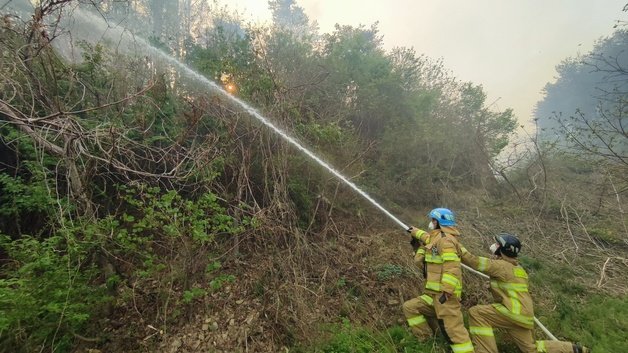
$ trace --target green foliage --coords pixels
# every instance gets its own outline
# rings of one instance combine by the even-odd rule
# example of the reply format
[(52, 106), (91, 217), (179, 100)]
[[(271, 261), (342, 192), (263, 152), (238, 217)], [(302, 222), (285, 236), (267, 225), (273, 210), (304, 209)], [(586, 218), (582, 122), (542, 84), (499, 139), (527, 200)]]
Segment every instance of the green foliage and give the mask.
[(245, 98), (259, 100), (264, 103), (271, 103), (270, 93), (273, 87), (272, 77), (259, 66), (254, 50), (251, 36), (244, 31), (238, 21), (223, 14), (222, 18), (215, 18), (214, 21), (216, 26), (215, 31), (209, 32), (208, 45), (204, 46), (196, 45), (190, 45), (189, 52), (186, 58), (187, 62), (201, 73), (214, 81), (226, 84), (233, 84), (237, 89), (237, 94)]
[[(24, 176), (40, 176), (44, 169), (50, 169), (55, 167), (59, 160), (47, 154), (42, 154), (33, 141), (28, 136), (12, 125), (7, 124), (3, 124), (0, 128), (1, 143), (15, 155), (13, 157), (20, 161), (18, 165), (12, 166), (8, 163), (2, 167), (2, 171), (11, 169), (6, 167), (14, 167), (16, 171), (24, 174)], [(3, 160), (8, 157), (3, 155)]]
[(326, 344), (319, 350), (315, 350), (315, 352), (332, 353), (361, 353), (376, 352), (381, 344), (368, 330), (361, 328), (354, 328), (348, 319), (344, 319), (342, 325), (338, 329), (338, 333)]
[(109, 300), (103, 286), (95, 285), (92, 282), (98, 275), (95, 267), (88, 262), (87, 255), (92, 249), (93, 244), (81, 240), (75, 229), (66, 229), (42, 241), (26, 236), (14, 241), (5, 236), (0, 236), (0, 246), (6, 250), (12, 261), (0, 268), (0, 351), (9, 351), (10, 347), (21, 347), (23, 352), (35, 351), (42, 347), (53, 347), (56, 351), (65, 352), (70, 350), (73, 340), (73, 333), (79, 332), (91, 317), (98, 312), (101, 304)]
[(330, 148), (343, 146), (343, 141), (347, 140), (348, 134), (337, 122), (333, 122), (325, 124), (314, 122), (307, 124), (299, 124), (296, 129), (299, 134), (303, 136), (309, 141), (310, 141), (316, 146), (324, 146)]
[(560, 297), (557, 303), (557, 309), (552, 318), (552, 323), (560, 328), (561, 336), (565, 336), (569, 340), (577, 341), (586, 346), (591, 347), (593, 353), (614, 352), (621, 352), (628, 351), (628, 343), (625, 339), (625, 330), (628, 325), (628, 298), (616, 298), (600, 295), (592, 295), (581, 301), (574, 300), (567, 296)]
[(331, 333), (331, 337), (321, 340), (310, 347), (295, 347), (295, 352), (300, 353), (370, 353), (374, 352), (381, 353), (421, 353), (425, 352), (442, 353), (447, 351), (447, 345), (441, 337), (435, 340), (431, 339), (426, 342), (420, 342), (405, 328), (398, 326), (394, 326), (383, 332), (375, 332), (369, 328), (353, 325), (349, 319), (343, 319), (341, 324), (330, 325), (323, 331)]
[(414, 352), (432, 352), (445, 351), (446, 344), (442, 338), (435, 339), (424, 342), (419, 342), (416, 338), (407, 328), (399, 326), (394, 326), (388, 329), (387, 328), (388, 341), (393, 344), (396, 349), (391, 352), (413, 353)]
[(473, 128), (475, 142), (489, 153), (486, 157), (493, 158), (507, 146), (509, 138), (517, 125), (517, 122), (512, 110), (508, 109), (503, 112), (498, 113), (489, 111), (485, 106), (487, 97), (481, 86), (469, 83), (462, 85), (461, 92), (461, 101), (459, 102), (463, 123), (468, 128)]
[(80, 41), (79, 46), (82, 50), (82, 55), (83, 59), (82, 63), (74, 67), (75, 72), (82, 78), (92, 86), (91, 88), (99, 91), (105, 93), (107, 89), (111, 89), (110, 74), (108, 64), (110, 60), (108, 49), (99, 44), (93, 45), (84, 41)]
[(225, 283), (229, 283), (235, 281), (236, 277), (232, 275), (228, 275), (222, 274), (224, 275), (220, 275), (213, 279), (209, 282), (210, 289), (214, 291), (217, 291), (221, 289)]
[[(196, 201), (185, 199), (175, 191), (164, 192), (158, 188), (142, 186), (132, 187), (123, 186), (119, 188), (122, 198), (126, 203), (126, 212), (117, 217), (107, 217), (94, 226), (101, 235), (110, 253), (134, 262), (133, 271), (130, 275), (148, 283), (159, 282), (161, 290), (167, 291), (169, 281), (181, 284), (192, 282), (214, 274), (222, 265), (218, 262), (207, 263), (205, 272), (191, 277), (193, 263), (176, 261), (178, 257), (207, 259), (205, 253), (208, 245), (212, 243), (217, 234), (236, 234), (242, 231), (244, 225), (237, 225), (232, 217), (228, 216), (224, 208), (218, 204), (216, 196), (210, 193), (203, 194)], [(225, 282), (233, 281), (236, 277), (225, 275), (217, 275), (208, 285), (213, 290), (219, 290)], [(188, 303), (199, 295), (198, 290), (193, 289), (183, 294), (183, 302)], [(182, 248), (176, 244), (186, 244)]]
[(384, 264), (376, 267), (375, 272), (378, 280), (383, 282), (391, 280), (397, 278), (408, 276), (412, 276), (412, 272), (408, 269), (402, 266), (394, 264)]
[[(68, 220), (63, 218), (62, 225), (51, 237), (41, 240), (26, 235), (12, 241), (7, 235), (0, 238), (0, 247), (7, 252), (10, 262), (0, 269), (0, 348), (18, 345), (25, 347), (25, 352), (38, 345), (54, 347), (57, 351), (68, 351), (73, 341), (73, 334), (79, 332), (93, 315), (110, 299), (107, 293), (122, 285), (130, 278), (144, 287), (145, 292), (151, 291), (151, 283), (158, 283), (157, 292), (161, 287), (165, 292), (173, 281), (180, 284), (188, 281), (190, 270), (185, 263), (177, 263), (176, 258), (197, 256), (221, 233), (234, 234), (242, 230), (219, 204), (215, 195), (206, 192), (196, 200), (185, 199), (174, 191), (164, 192), (158, 188), (120, 186), (120, 190), (125, 212), (95, 220)], [(112, 261), (125, 258), (125, 265), (133, 263), (129, 273), (114, 273), (102, 278), (94, 260), (100, 253), (105, 248)], [(12, 180), (2, 175), (2, 182), (18, 201), (31, 188), (36, 203), (47, 204), (37, 198), (37, 184), (25, 185), (19, 180)], [(215, 277), (207, 284), (211, 290), (218, 291), (224, 284), (235, 281), (235, 276), (216, 273), (221, 266), (218, 261), (207, 265), (207, 274)], [(206, 289), (194, 287), (182, 293), (181, 302), (187, 304), (205, 295)], [(182, 248), (175, 245), (182, 243), (188, 244)]]
[(64, 199), (56, 200), (53, 181), (55, 177), (50, 171), (56, 168), (58, 160), (38, 151), (31, 140), (22, 133), (9, 125), (5, 125), (0, 128), (0, 141), (12, 141), (5, 147), (11, 149), (14, 155), (0, 157), (0, 161), (4, 165), (0, 166), (0, 231), (15, 238), (23, 233), (35, 236), (45, 233), (47, 225), (52, 222), (51, 218), (56, 212), (56, 208), (60, 206), (66, 209), (72, 209)]
[(7, 217), (18, 217), (25, 214), (39, 213), (47, 215), (53, 212), (54, 202), (50, 195), (49, 189), (43, 180), (34, 180), (31, 182), (25, 182), (20, 176), (14, 177), (0, 173), (0, 216)]
[[(296, 209), (301, 210), (312, 210), (314, 202), (313, 196), (301, 179), (295, 178), (288, 181), (288, 190), (290, 198), (295, 205)], [(299, 219), (300, 225), (305, 229), (310, 222), (311, 212), (304, 211), (299, 213)]]
[(346, 287), (347, 283), (346, 278), (344, 277), (340, 277), (336, 282), (335, 286), (338, 288), (342, 288)]
[(624, 242), (621, 236), (621, 231), (617, 231), (608, 228), (608, 222), (597, 227), (593, 227), (589, 229), (589, 235), (595, 239), (603, 245), (609, 245), (613, 244), (616, 245), (620, 245)]
[(205, 270), (207, 274), (210, 274), (217, 270), (221, 268), (222, 266), (221, 262), (217, 261), (213, 261), (209, 263), (208, 263)]
[(549, 287), (553, 293), (560, 295), (575, 295), (584, 294), (586, 288), (574, 280), (577, 273), (573, 267), (564, 264), (554, 263), (550, 265), (537, 261), (539, 260), (526, 257), (522, 257), (522, 263), (525, 268), (529, 270), (531, 283), (539, 287)]
[[(207, 256), (220, 234), (227, 238), (257, 224), (255, 219), (232, 219), (225, 203), (212, 193), (196, 194), (193, 190), (223, 190), (227, 196), (245, 184), (241, 201), (254, 200), (256, 213), (275, 215), (263, 208), (292, 201), (299, 219), (285, 221), (309, 226), (317, 195), (324, 195), (326, 175), (299, 154), (276, 148), (276, 138), (255, 132), (218, 96), (207, 95), (168, 67), (143, 55), (138, 59), (121, 57), (104, 46), (82, 43), (84, 61), (77, 65), (43, 64), (42, 58), (34, 58), (35, 65), (16, 65), (4, 56), (0, 68), (30, 66), (34, 69), (6, 85), (2, 98), (12, 100), (13, 87), (32, 87), (47, 99), (38, 99), (32, 110), (43, 116), (62, 110), (86, 110), (133, 95), (150, 80), (153, 85), (141, 98), (78, 114), (87, 140), (93, 136), (106, 140), (107, 132), (124, 131), (120, 138), (100, 145), (77, 143), (91, 154), (101, 149), (127, 151), (143, 156), (155, 153), (150, 147), (162, 147), (174, 153), (202, 143), (203, 138), (219, 141), (202, 152), (211, 160), (196, 160), (189, 180), (146, 180), (176, 187), (152, 187), (133, 180), (115, 190), (112, 184), (129, 178), (105, 158), (93, 159), (83, 154), (85, 185), (98, 185), (95, 200), (99, 219), (83, 220), (55, 214), (57, 205), (67, 208), (66, 201), (49, 196), (59, 192), (45, 183), (49, 180), (63, 185), (63, 172), (50, 173), (58, 163), (9, 125), (1, 127), (3, 141), (16, 141), (18, 161), (11, 171), (0, 173), (0, 216), (23, 227), (35, 212), (46, 220), (35, 224), (37, 237), (20, 236), (16, 230), (0, 243), (10, 259), (0, 270), (0, 341), (1, 347), (22, 346), (34, 352), (48, 337), (58, 337), (45, 343), (58, 351), (68, 350), (74, 336), (109, 298), (104, 293), (121, 292), (123, 301), (131, 284), (143, 289), (143, 295), (132, 298), (156, 309), (151, 313), (160, 319), (182, 311), (167, 304), (175, 289), (175, 303), (191, 304), (237, 280), (235, 275), (221, 272), (222, 264)], [(380, 198), (399, 204), (424, 205), (439, 202), (441, 187), (482, 185), (493, 175), (489, 161), (504, 149), (516, 124), (511, 110), (491, 111), (482, 87), (469, 83), (459, 84), (438, 61), (432, 61), (405, 47), (387, 51), (376, 26), (337, 26), (333, 33), (321, 36), (293, 0), (280, 0), (271, 2), (275, 22), (293, 27), (248, 28), (237, 18), (207, 14), (213, 25), (209, 28), (196, 27), (198, 41), (189, 40), (191, 33), (178, 34), (176, 52), (202, 74), (213, 80), (237, 85), (235, 94), (307, 141), (361, 186), (367, 186)], [(347, 321), (328, 330), (332, 338), (312, 350), (316, 352), (439, 352), (448, 349), (441, 340), (418, 343), (406, 328), (394, 327), (385, 332), (375, 332)], [(576, 274), (568, 268), (555, 268), (530, 258), (522, 258), (522, 263), (533, 272), (532, 283), (568, 297), (584, 297), (586, 288), (572, 279)], [(348, 277), (340, 277), (328, 294), (364, 299), (365, 289)], [(393, 281), (411, 274), (406, 268), (392, 263), (373, 268), (379, 282)], [(343, 208), (362, 217), (366, 212), (352, 199), (335, 194), (334, 210)], [(561, 301), (554, 315), (575, 323), (574, 301)], [(174, 2), (159, 1), (148, 12), (162, 20), (179, 12), (164, 13)], [(166, 30), (155, 25), (154, 46), (170, 50)], [(614, 228), (601, 225), (590, 229), (591, 236), (608, 242)], [(264, 278), (255, 282), (254, 293), (263, 298), (273, 282)], [(100, 258), (115, 265), (115, 273), (97, 274), (96, 264)], [(32, 98), (28, 93), (14, 105), (29, 111)], [(559, 216), (561, 203), (548, 199), (549, 214)], [(589, 174), (591, 167), (574, 166), (571, 171), (580, 175)], [(621, 319), (611, 325), (609, 337), (616, 338)], [(162, 166), (142, 165), (148, 171), (164, 172)], [(609, 304), (623, 315), (624, 301)], [(562, 332), (581, 334), (578, 327), (566, 326)], [(575, 308), (590, 321), (589, 308)], [(342, 310), (349, 315), (356, 309), (348, 303)], [(269, 178), (270, 173), (280, 173), (288, 178)], [(277, 199), (286, 189), (290, 200)], [(281, 224), (281, 229), (293, 229), (293, 224)], [(88, 128), (100, 126), (98, 135)], [(602, 329), (592, 330), (601, 337)]]
[(594, 294), (582, 282), (582, 273), (576, 272), (573, 266), (562, 265), (554, 263), (550, 265), (527, 257), (521, 257), (523, 266), (530, 270), (530, 278), (535, 292), (551, 295), (553, 304), (551, 310), (537, 305), (534, 310), (550, 331), (563, 340), (578, 342), (592, 348), (594, 352), (619, 352), (628, 351), (628, 345), (620, 337), (625, 336), (625, 328), (628, 324), (628, 298), (616, 298), (608, 295)]
[(316, 29), (310, 25), (308, 17), (301, 6), (298, 6), (295, 0), (270, 0), (268, 4), (272, 14), (274, 24), (281, 29), (288, 31), (297, 35), (305, 35)]
[(194, 299), (202, 297), (206, 294), (205, 290), (201, 288), (193, 288), (190, 290), (183, 291), (182, 302), (186, 304), (190, 304)]
[(208, 192), (202, 195), (195, 201), (185, 199), (174, 190), (163, 192), (160, 188), (141, 186), (137, 188), (130, 188), (126, 186), (120, 186), (124, 199), (132, 208), (120, 218), (121, 224), (127, 225), (117, 235), (123, 241), (128, 242), (131, 248), (135, 248), (134, 242), (141, 244), (154, 238), (156, 234), (172, 238), (188, 237), (201, 246), (213, 241), (215, 235), (221, 233), (235, 234), (243, 230), (241, 226), (237, 225), (232, 217), (227, 215), (224, 208), (219, 205), (216, 195)]
[(222, 288), (224, 284), (234, 282), (236, 278), (235, 276), (227, 274), (217, 274), (217, 271), (223, 266), (219, 261), (213, 261), (208, 263), (206, 267), (205, 271), (208, 276), (214, 276), (209, 282), (209, 287), (213, 292), (218, 291)]
[(521, 264), (526, 270), (531, 271), (538, 271), (544, 268), (542, 262), (535, 258), (526, 256), (521, 256), (520, 255), (519, 260)]
[(119, 275), (115, 274), (112, 274), (106, 278), (106, 286), (108, 290), (112, 291), (121, 283), (122, 279)]

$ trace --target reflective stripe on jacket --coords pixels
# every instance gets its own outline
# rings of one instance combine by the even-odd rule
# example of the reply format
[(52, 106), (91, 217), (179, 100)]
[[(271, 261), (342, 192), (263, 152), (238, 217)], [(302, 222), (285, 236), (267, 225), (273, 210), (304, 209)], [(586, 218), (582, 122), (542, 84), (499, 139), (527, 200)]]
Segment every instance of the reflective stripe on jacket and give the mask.
[(491, 282), (491, 290), (498, 303), (491, 304), (498, 312), (507, 317), (514, 323), (525, 328), (533, 328), (534, 322), (533, 302), (528, 290), (528, 276), (526, 272), (518, 263), (516, 259), (507, 257), (502, 257), (498, 259), (491, 259), (484, 257), (478, 257), (470, 253), (463, 247), (462, 263), (486, 274), (490, 276)]
[(457, 237), (459, 233), (457, 229), (450, 227), (443, 227), (440, 229), (433, 230), (429, 232), (429, 242), (425, 247), (425, 264), (427, 277), (425, 285), (426, 293), (437, 294), (441, 292), (453, 293), (460, 299), (462, 291), (462, 274), (460, 264), (461, 249), (463, 248), (458, 241)]
[(424, 231), (420, 229), (416, 229), (411, 235), (420, 241), (421, 245), (415, 254), (414, 259), (415, 263), (423, 274), (426, 278), (425, 265), (425, 258), (426, 250), (425, 245), (430, 244), (430, 233)]

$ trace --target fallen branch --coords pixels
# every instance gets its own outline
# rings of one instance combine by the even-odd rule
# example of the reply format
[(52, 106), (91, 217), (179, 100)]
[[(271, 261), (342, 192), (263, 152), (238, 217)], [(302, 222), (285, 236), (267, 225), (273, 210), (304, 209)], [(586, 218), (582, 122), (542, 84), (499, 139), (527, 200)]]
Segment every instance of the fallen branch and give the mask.
[(608, 257), (605, 262), (602, 268), (599, 281), (597, 283), (597, 287), (599, 288), (601, 287), (606, 276), (605, 273), (607, 265), (611, 259), (612, 258)]

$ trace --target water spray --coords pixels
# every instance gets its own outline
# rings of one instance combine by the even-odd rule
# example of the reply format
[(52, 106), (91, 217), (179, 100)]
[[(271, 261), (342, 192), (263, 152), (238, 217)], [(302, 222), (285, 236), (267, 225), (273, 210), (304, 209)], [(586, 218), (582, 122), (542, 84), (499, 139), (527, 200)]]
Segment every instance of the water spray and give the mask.
[[(129, 33), (125, 28), (113, 27), (108, 24), (103, 24), (103, 19), (89, 12), (78, 9), (75, 13), (83, 17), (81, 20), (85, 21), (84, 25), (90, 28), (101, 26), (104, 32), (113, 32), (108, 35), (104, 34), (101, 38), (106, 36), (120, 39), (120, 43), (125, 42), (130, 47), (129, 51), (135, 50), (138, 44), (143, 47), (152, 55), (160, 57), (166, 62), (174, 66), (182, 73), (218, 92), (241, 108), (280, 136), (285, 140), (323, 167), (363, 197), (406, 231), (410, 228), (391, 213), (360, 188), (339, 172), (281, 129), (272, 123), (256, 109), (234, 95), (230, 94), (229, 88), (225, 89), (219, 85), (196, 72), (191, 68), (170, 55), (151, 45), (145, 40)], [(553, 340), (558, 340), (538, 319), (534, 318), (535, 323)], [(482, 273), (462, 264), (464, 268), (486, 278), (490, 278), (486, 274)], [(81, 18), (75, 18), (76, 21)]]

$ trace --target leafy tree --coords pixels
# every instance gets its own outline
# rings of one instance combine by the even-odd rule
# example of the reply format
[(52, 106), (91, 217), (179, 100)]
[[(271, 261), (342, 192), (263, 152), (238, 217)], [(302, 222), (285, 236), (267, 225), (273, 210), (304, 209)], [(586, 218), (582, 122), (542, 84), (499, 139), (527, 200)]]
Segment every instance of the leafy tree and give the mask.
[(392, 67), (382, 47), (382, 39), (375, 24), (369, 28), (362, 26), (357, 28), (337, 25), (334, 32), (325, 36), (325, 45), (323, 53), (324, 64), (333, 69), (333, 73), (330, 77), (330, 81), (334, 84), (333, 89), (348, 112), (348, 117), (352, 123), (362, 135), (368, 138), (373, 138), (381, 134), (386, 121), (386, 117), (392, 114), (395, 105), (398, 82), (391, 74)]
[(317, 33), (317, 25), (314, 23), (311, 24), (308, 17), (302, 7), (297, 5), (296, 0), (269, 0), (268, 4), (272, 14), (274, 25), (283, 30), (289, 31), (290, 32), (298, 37), (305, 37)]

